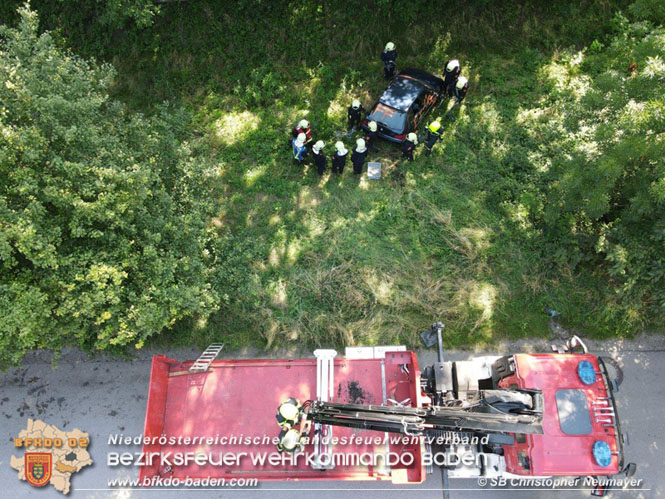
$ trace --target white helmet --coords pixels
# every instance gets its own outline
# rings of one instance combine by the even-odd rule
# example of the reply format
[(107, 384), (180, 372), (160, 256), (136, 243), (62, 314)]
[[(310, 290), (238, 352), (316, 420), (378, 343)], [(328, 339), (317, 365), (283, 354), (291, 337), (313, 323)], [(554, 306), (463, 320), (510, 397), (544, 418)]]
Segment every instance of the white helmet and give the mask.
[(305, 129), (309, 127), (309, 123), (305, 118), (298, 123), (299, 128)]
[(354, 109), (358, 109), (360, 106), (361, 105), (359, 100), (355, 99), (352, 102), (352, 108)]
[(299, 133), (296, 139), (296, 143), (301, 146), (306, 142), (306, 134), (303, 133)]
[(385, 50), (383, 51), (390, 52), (388, 51), (393, 51), (395, 48), (395, 44), (392, 42), (388, 42), (385, 46)]
[(467, 83), (468, 81), (466, 77), (460, 76), (456, 84), (456, 88), (458, 89), (462, 89)]
[(407, 135), (407, 139), (415, 144), (419, 143), (418, 142), (418, 139), (416, 134), (413, 132), (412, 132)]
[(376, 132), (378, 127), (376, 121), (370, 121), (368, 125), (369, 130), (373, 132)]
[(299, 431), (292, 428), (286, 431), (280, 443), (283, 449), (288, 452), (291, 452), (297, 449), (301, 444), (301, 435)]
[(323, 146), (325, 145), (323, 141), (319, 140), (314, 144), (313, 149), (316, 152), (318, 152), (325, 147)]
[(364, 139), (360, 138), (356, 141), (357, 146), (356, 149), (356, 150), (360, 152), (362, 152), (364, 151), (366, 146), (365, 141)]
[(453, 71), (458, 68), (459, 68), (459, 61), (456, 59), (452, 59), (454, 60), (450, 60), (446, 67), (446, 71), (452, 72)]
[(335, 145), (336, 150), (342, 155), (347, 153), (348, 152), (345, 148), (344, 144), (342, 141), (338, 141)]

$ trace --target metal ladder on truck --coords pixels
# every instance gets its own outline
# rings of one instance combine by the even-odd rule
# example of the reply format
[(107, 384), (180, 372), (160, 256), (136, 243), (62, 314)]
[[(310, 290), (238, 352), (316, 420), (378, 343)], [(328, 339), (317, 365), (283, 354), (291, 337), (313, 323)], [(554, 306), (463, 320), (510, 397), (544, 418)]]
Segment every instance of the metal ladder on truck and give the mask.
[(225, 344), (217, 343), (213, 343), (208, 346), (197, 359), (190, 367), (189, 370), (190, 373), (199, 373), (206, 372), (211, 364), (216, 358), (222, 350)]
[[(337, 355), (337, 351), (330, 349), (316, 349), (314, 353), (317, 363), (317, 401), (323, 403), (331, 402), (334, 394), (334, 359)], [(332, 437), (333, 428), (329, 425), (321, 424), (315, 421), (314, 426), (314, 447), (315, 457), (311, 468), (322, 470), (334, 469), (334, 464), (331, 459)]]

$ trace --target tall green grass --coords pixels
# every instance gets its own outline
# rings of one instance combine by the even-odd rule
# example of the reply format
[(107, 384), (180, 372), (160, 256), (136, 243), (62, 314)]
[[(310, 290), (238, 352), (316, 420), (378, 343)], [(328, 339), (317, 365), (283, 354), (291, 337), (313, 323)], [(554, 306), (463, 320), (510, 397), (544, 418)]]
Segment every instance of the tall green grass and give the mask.
[[(169, 343), (203, 343), (223, 339), (232, 347), (332, 346), (402, 342), (416, 346), (419, 330), (438, 318), (447, 323), (446, 343), (459, 346), (489, 343), (498, 339), (549, 335), (546, 306), (560, 311), (563, 323), (600, 337), (611, 330), (594, 320), (594, 314), (608, 305), (605, 278), (559, 259), (556, 248), (546, 247), (542, 232), (525, 209), (550, 159), (545, 131), (531, 132), (523, 117), (542, 110), (550, 92), (540, 72), (564, 50), (582, 48), (603, 37), (615, 12), (628, 2), (511, 2), (419, 3), (407, 20), (381, 2), (352, 2), (349, 8), (337, 2), (201, 2), (167, 4), (151, 28), (112, 34), (113, 42), (95, 51), (120, 69), (114, 92), (136, 108), (150, 112), (153, 105), (166, 99), (185, 107), (195, 116), (193, 134), (198, 136), (198, 151), (218, 167), (219, 216), (210, 224), (234, 235), (235, 267), (224, 271), (232, 274), (229, 300), (214, 317), (184, 321), (162, 337)], [(396, 148), (386, 143), (371, 158), (382, 162), (385, 178), (374, 182), (353, 176), (349, 165), (341, 178), (327, 173), (320, 179), (310, 165), (301, 169), (293, 163), (286, 143), (290, 127), (303, 116), (311, 120), (316, 137), (325, 140), (327, 155), (345, 128), (345, 109), (356, 96), (368, 107), (385, 86), (378, 55), (388, 39), (398, 44), (400, 67), (414, 66), (438, 72), (449, 57), (459, 58), (470, 83), (468, 98), (429, 159), (419, 154), (413, 163), (403, 163)], [(67, 40), (83, 36), (70, 26)]]

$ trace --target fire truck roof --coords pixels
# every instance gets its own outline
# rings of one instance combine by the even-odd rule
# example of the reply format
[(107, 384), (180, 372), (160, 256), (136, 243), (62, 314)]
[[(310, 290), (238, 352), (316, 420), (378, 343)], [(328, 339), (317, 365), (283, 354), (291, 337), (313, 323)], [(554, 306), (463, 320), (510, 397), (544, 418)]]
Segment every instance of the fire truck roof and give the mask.
[[(290, 397), (296, 397), (301, 403), (316, 399), (317, 379), (317, 359), (265, 359), (215, 360), (206, 372), (193, 374), (188, 371), (193, 362), (180, 362), (157, 355), (153, 359), (144, 436), (193, 437), (202, 436), (223, 439), (212, 443), (147, 444), (143, 448), (144, 452), (166, 453), (191, 452), (211, 453), (217, 457), (220, 453), (245, 453), (259, 454), (276, 452), (275, 442), (246, 443), (243, 438), (276, 438), (280, 431), (276, 418), (278, 405)], [(166, 471), (158, 462), (140, 469), (140, 479), (159, 476), (186, 477), (239, 477), (266, 480), (387, 480), (418, 483), (424, 480), (420, 445), (414, 444), (410, 447), (403, 445), (389, 449), (396, 453), (410, 452), (416, 460), (408, 467), (387, 469), (368, 466), (339, 466), (327, 471), (312, 469), (303, 458), (297, 466), (265, 463), (258, 465), (245, 458), (239, 465), (217, 466), (203, 465), (176, 466)], [(346, 403), (381, 404), (385, 393), (387, 397), (400, 401), (410, 398), (416, 404), (419, 400), (419, 372), (415, 355), (411, 352), (386, 352), (384, 359), (335, 359), (334, 401)], [(384, 452), (383, 447), (369, 441), (366, 437), (384, 439), (384, 433), (335, 427), (332, 433), (337, 438), (361, 437), (346, 444), (333, 445), (333, 453), (367, 453)], [(314, 447), (310, 444), (304, 451), (311, 454)]]
[[(523, 450), (518, 441), (514, 446), (505, 448), (507, 465), (521, 466), (518, 456), (519, 452), (527, 452), (529, 459), (529, 474), (537, 476), (568, 475), (610, 475), (618, 472), (621, 465), (619, 443), (617, 439), (616, 417), (611, 395), (608, 391), (596, 356), (589, 354), (515, 354), (516, 371), (520, 388), (541, 388), (544, 398), (543, 435), (527, 435)], [(599, 465), (594, 458), (593, 447), (596, 441), (605, 441), (613, 453), (610, 465), (606, 467)], [(578, 367), (583, 361), (590, 362), (596, 377), (591, 384), (585, 384), (578, 372)]]

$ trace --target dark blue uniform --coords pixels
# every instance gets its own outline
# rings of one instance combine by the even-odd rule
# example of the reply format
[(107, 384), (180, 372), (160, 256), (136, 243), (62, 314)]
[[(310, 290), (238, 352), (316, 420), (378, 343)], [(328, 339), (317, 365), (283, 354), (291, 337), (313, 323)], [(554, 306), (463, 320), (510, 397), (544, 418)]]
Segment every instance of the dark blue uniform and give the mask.
[(364, 163), (368, 152), (366, 148), (363, 152), (361, 152), (354, 150), (351, 157), (352, 165), (353, 163), (354, 174), (361, 174), (363, 169)]
[(390, 51), (382, 51), (381, 55), (381, 59), (384, 63), (384, 77), (387, 79), (391, 78), (395, 73), (396, 61), (398, 53), (396, 49)]

